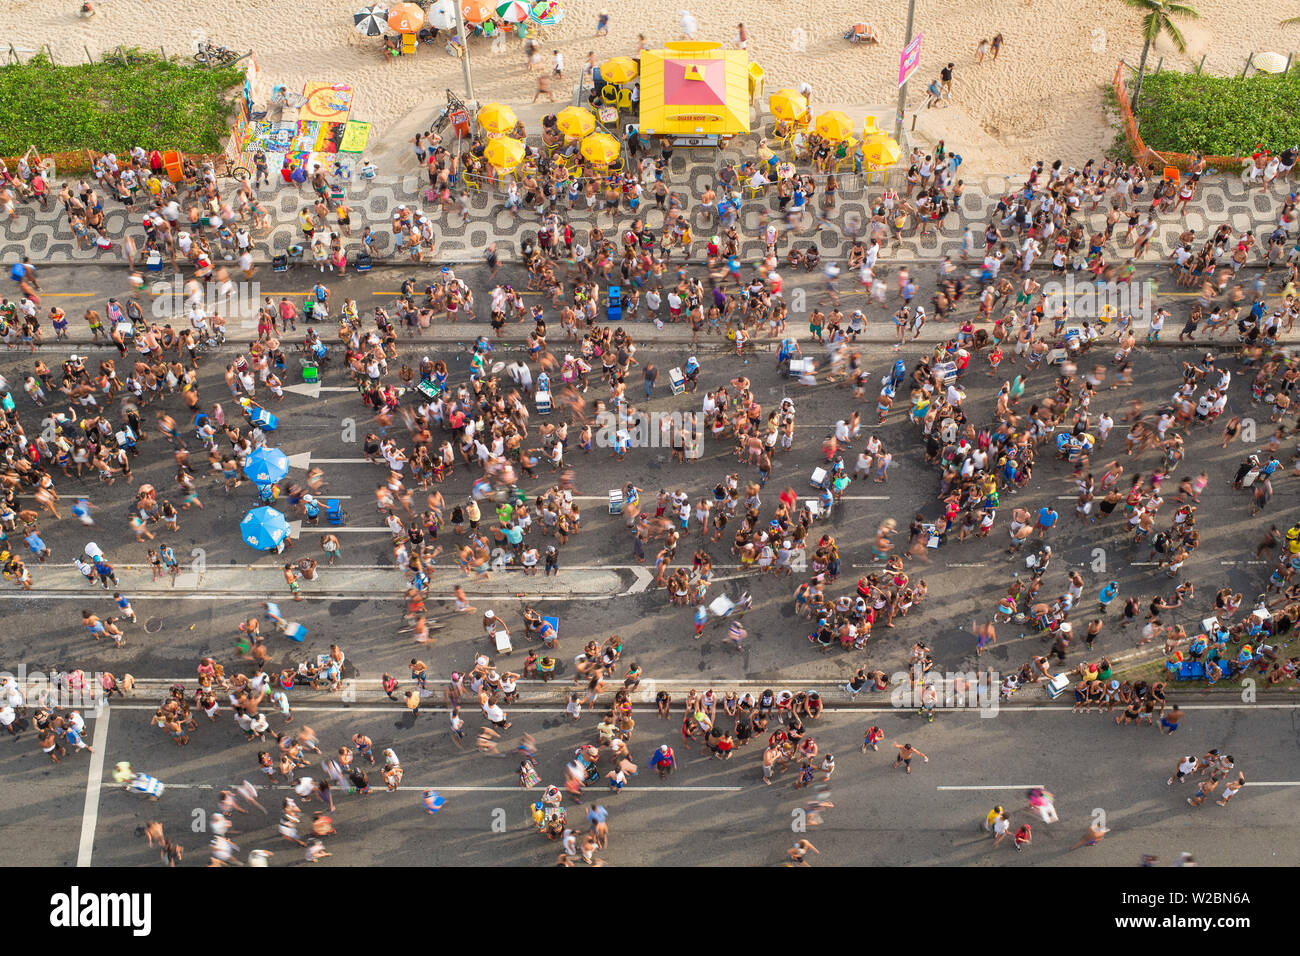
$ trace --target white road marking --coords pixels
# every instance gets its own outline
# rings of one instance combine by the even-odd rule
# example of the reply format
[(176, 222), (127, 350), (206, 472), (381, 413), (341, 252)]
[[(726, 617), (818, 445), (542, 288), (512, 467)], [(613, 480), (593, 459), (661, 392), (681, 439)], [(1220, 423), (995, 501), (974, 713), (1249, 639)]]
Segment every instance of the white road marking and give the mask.
[(942, 791), (974, 791), (1015, 790), (1044, 789), (1043, 785), (1039, 784), (1029, 784), (1027, 785), (990, 785), (968, 786), (937, 786), (935, 790)]
[[(423, 792), (427, 790), (434, 790), (440, 792), (502, 792), (531, 793), (518, 786), (441, 786), (437, 785), (423, 786), (402, 785), (397, 787), (397, 791)], [(670, 794), (678, 792), (738, 792), (747, 788), (737, 786), (666, 786), (659, 788), (625, 788), (622, 793), (643, 793)], [(225, 788), (210, 784), (174, 784), (163, 781), (167, 790), (216, 790)], [(280, 784), (273, 786), (258, 786), (259, 792), (268, 790), (291, 791), (295, 788), (289, 785)], [(371, 788), (372, 793), (390, 792), (384, 787), (376, 785)]]
[(110, 725), (110, 710), (101, 703), (94, 716), (96, 720), (93, 737), (93, 750), (88, 769), (87, 790), (83, 810), (83, 817), (76, 866), (87, 867), (91, 864), (97, 822), (99, 799), (103, 778), (107, 739)]

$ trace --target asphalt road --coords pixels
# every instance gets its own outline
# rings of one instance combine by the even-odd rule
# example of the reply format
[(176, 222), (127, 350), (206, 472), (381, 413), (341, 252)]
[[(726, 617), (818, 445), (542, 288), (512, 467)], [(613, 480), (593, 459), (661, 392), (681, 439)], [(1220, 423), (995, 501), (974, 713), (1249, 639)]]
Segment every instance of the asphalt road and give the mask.
[[(743, 576), (724, 545), (711, 546), (725, 590), (754, 592), (747, 650), (739, 654), (722, 643), (720, 629), (693, 640), (690, 613), (640, 585), (623, 520), (606, 514), (605, 492), (630, 480), (650, 492), (681, 487), (697, 498), (729, 471), (752, 474), (726, 447), (706, 440), (702, 460), (674, 466), (663, 449), (636, 449), (620, 464), (598, 449), (576, 463), (584, 527), (563, 550), (560, 577), (553, 584), (512, 574), (466, 585), (480, 610), (491, 606), (513, 623), (524, 594), (560, 617), (563, 662), (587, 640), (617, 632), (650, 681), (669, 681), (679, 701), (687, 686), (834, 686), (860, 662), (896, 671), (914, 640), (925, 639), (943, 669), (964, 670), (976, 665), (970, 621), (987, 617), (1018, 562), (1005, 555), (1006, 507), (1053, 505), (1062, 514), (1045, 591), (1063, 592), (1067, 567), (1078, 567), (1086, 580), (1085, 607), (1105, 580), (1119, 579), (1122, 595), (1172, 593), (1173, 583), (1143, 563), (1148, 554), (1119, 533), (1119, 520), (1090, 526), (1074, 522), (1069, 466), (1042, 456), (1030, 486), (1006, 499), (993, 536), (943, 546), (920, 573), (930, 585), (930, 599), (890, 632), (877, 629), (865, 651), (816, 654), (790, 604), (793, 581)], [(282, 421), (275, 438), (286, 453), (318, 461), (349, 512), (340, 567), (323, 569), (290, 615), (310, 629), (304, 645), (271, 638), (276, 665), (298, 662), (337, 642), (345, 648), (357, 692), (355, 712), (344, 717), (335, 702), (303, 719), (336, 744), (358, 727), (402, 756), (408, 786), (448, 788), (449, 805), (433, 820), (419, 810), (418, 792), (373, 796), (340, 814), (333, 863), (545, 861), (552, 849), (523, 828), (528, 799), (514, 787), (513, 761), (454, 752), (443, 734), (445, 714), (427, 713), (410, 729), (374, 688), (384, 670), (405, 679), (405, 662), (419, 655), (437, 676), (468, 667), (487, 646), (476, 616), (445, 616), (435, 644), (421, 647), (399, 631), (401, 581), (372, 501), (384, 470), (361, 460), (360, 445), (343, 441), (346, 418), (366, 433), (365, 409), (350, 392), (324, 392), (317, 398), (292, 393), (273, 409)], [(1188, 830), (1161, 784), (1180, 747), (1154, 735), (1137, 753), (1069, 714), (1007, 712), (995, 720), (947, 714), (931, 728), (899, 716), (898, 727), (933, 758), (908, 778), (876, 768), (886, 757), (855, 753), (865, 715), (828, 713), (816, 735), (841, 758), (832, 813), (823, 827), (863, 834), (831, 845), (822, 862), (1010, 863), (1016, 852), (990, 854), (972, 830), (988, 795), (932, 787), (1045, 783), (1061, 794), (1062, 825), (1075, 829), (1093, 806), (1106, 807), (1144, 840), (1109, 839), (1098, 848), (1062, 856), (1078, 834), (1052, 833), (1025, 860), (1128, 864), (1144, 851), (1169, 857), (1186, 848)], [(276, 556), (261, 556), (242, 545), (235, 527), (255, 497), (248, 484), (227, 495), (219, 485), (199, 485), (204, 510), (184, 513), (179, 534), (156, 533), (182, 558), (201, 548), (205, 574), (153, 585), (126, 523), (130, 486), (58, 478), (64, 506), (83, 489), (95, 506), (96, 527), (41, 519), (52, 566), (33, 566), (36, 591), (0, 590), (7, 622), (0, 644), (4, 668), (109, 670), (155, 681), (186, 678), (204, 654), (232, 662), (235, 627), (263, 601), (287, 599)], [(685, 762), (664, 796), (645, 774), (617, 799), (611, 863), (764, 863), (780, 859), (798, 794), (761, 785), (753, 750), (728, 763)], [(874, 429), (874, 401), (855, 402), (848, 391), (827, 384), (808, 389), (777, 375), (771, 354), (746, 359), (702, 350), (702, 387), (716, 387), (743, 372), (767, 408), (793, 396), (800, 425), (794, 450), (778, 458), (766, 494), (789, 485), (803, 491), (833, 423), (855, 407), (896, 456), (887, 484), (856, 482), (829, 522), (848, 563), (843, 589), (871, 562), (870, 539), (882, 519), (934, 513), (939, 475), (922, 461), (914, 431), (899, 411)], [(1250, 596), (1262, 589), (1268, 566), (1250, 563), (1252, 546), (1270, 522), (1290, 524), (1290, 477), (1280, 477), (1270, 509), (1251, 520), (1249, 498), (1226, 487), (1238, 462), (1272, 435), (1238, 374), (1226, 415), (1258, 416), (1255, 442), (1220, 449), (1214, 436), (1193, 433), (1181, 474), (1206, 470), (1211, 480), (1197, 516), (1203, 543), (1182, 574), (1197, 584), (1198, 600), (1171, 615), (1191, 627), (1224, 583)], [(86, 806), (86, 754), (56, 766), (44, 761), (30, 733), (0, 750), (6, 773), (30, 786), (11, 788), (0, 824), (0, 842), (23, 847), (33, 863), (66, 864), (76, 861)], [(123, 758), (175, 785), (221, 786), (255, 774), (253, 746), (237, 742), (232, 724), (202, 729), (188, 748), (175, 748), (147, 726), (148, 710), (112, 708), (103, 774)], [(1294, 761), (1294, 710), (1216, 711), (1193, 751), (1241, 739), (1237, 764), (1258, 780), (1288, 781)], [(89, 539), (105, 548), (144, 627), (128, 627), (125, 648), (96, 647), (80, 626), (80, 608), (111, 612), (107, 593), (82, 585), (67, 565)], [(1138, 352), (1136, 385), (1102, 393), (1093, 408), (1119, 414), (1132, 397), (1152, 407), (1172, 393), (1193, 350), (1163, 348)], [(94, 833), (94, 863), (145, 863), (149, 857), (129, 829), (152, 812), (123, 794), (104, 792)], [(1294, 830), (1284, 828), (1253, 844), (1227, 823), (1197, 834), (1196, 850), (1238, 864), (1267, 861), (1260, 854), (1294, 847)], [(515, 728), (536, 733), (554, 780), (565, 755), (590, 734), (596, 718), (586, 714), (578, 727), (541, 727), (542, 715), (522, 715)], [(637, 355), (662, 370), (651, 411), (697, 409), (697, 396), (669, 396), (662, 374), (694, 351), (689, 345), (650, 344)], [(1044, 646), (1011, 628), (978, 664), (1009, 671)], [(174, 489), (167, 450), (152, 434), (135, 465), (137, 480)], [(168, 827), (184, 827), (194, 807), (213, 809), (216, 795), (176, 787), (166, 798)], [(971, 419), (988, 420), (999, 382), (974, 369), (965, 378)], [(898, 353), (911, 364), (921, 349), (864, 348), (868, 369), (883, 375)], [(654, 714), (643, 713), (633, 752), (643, 764), (657, 741)], [(215, 354), (203, 365), (200, 388), (206, 402), (225, 394)], [(0, 375), (19, 382), (32, 357), (12, 352), (0, 358)], [(434, 577), (433, 597), (444, 600), (461, 576), (452, 563)], [(468, 493), (472, 477), (462, 468), (439, 489), (449, 501)], [(1259, 788), (1243, 798), (1278, 809), (1289, 788)], [(468, 351), (437, 346), (456, 378), (466, 375)], [(1133, 637), (1106, 631), (1096, 647), (1111, 654), (1132, 647)], [(413, 843), (416, 827), (456, 833), (455, 839)], [(1053, 373), (1043, 369), (1031, 375), (1029, 397), (1050, 389)], [(498, 805), (506, 810), (507, 834), (494, 834), (485, 821)], [(1129, 473), (1149, 471), (1157, 462), (1151, 453), (1126, 460)], [(307, 528), (292, 556), (322, 553)], [(1123, 454), (1119, 429), (1093, 465)], [(130, 707), (151, 705), (159, 687), (142, 685)], [(434, 347), (403, 342), (401, 359), (410, 361)], [(1243, 808), (1199, 810), (1216, 821)], [(303, 708), (317, 695), (307, 690), (293, 699)], [(172, 397), (157, 406), (177, 413), (182, 404)], [(739, 787), (743, 790), (683, 790), (686, 786)], [(549, 485), (544, 467), (529, 491)], [(17, 393), (25, 419), (36, 410)]]

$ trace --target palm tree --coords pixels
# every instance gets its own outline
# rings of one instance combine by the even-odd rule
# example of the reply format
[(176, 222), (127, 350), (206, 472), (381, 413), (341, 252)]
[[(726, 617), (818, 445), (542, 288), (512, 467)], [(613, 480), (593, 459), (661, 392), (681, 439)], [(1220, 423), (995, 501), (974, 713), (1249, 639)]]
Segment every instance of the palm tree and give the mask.
[(1300, 17), (1296, 17), (1281, 21), (1281, 25), (1296, 24), (1300, 24)]
[(1166, 35), (1179, 53), (1186, 52), (1186, 42), (1181, 32), (1173, 22), (1171, 16), (1199, 18), (1199, 13), (1193, 8), (1186, 5), (1158, 0), (1122, 0), (1125, 4), (1145, 12), (1143, 23), (1144, 46), (1139, 65), (1131, 105), (1135, 109), (1142, 84), (1145, 66), (1151, 44), (1163, 34)]

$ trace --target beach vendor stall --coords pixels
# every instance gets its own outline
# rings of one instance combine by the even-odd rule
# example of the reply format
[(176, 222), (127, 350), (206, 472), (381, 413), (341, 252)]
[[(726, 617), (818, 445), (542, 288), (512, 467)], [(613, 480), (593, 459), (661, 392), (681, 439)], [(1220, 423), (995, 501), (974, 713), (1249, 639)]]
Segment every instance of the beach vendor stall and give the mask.
[(640, 130), (647, 135), (668, 137), (676, 146), (722, 146), (734, 135), (749, 132), (751, 104), (762, 95), (763, 71), (755, 64), (751, 64), (746, 51), (725, 49), (717, 42), (667, 42), (664, 49), (642, 51), (640, 58)]

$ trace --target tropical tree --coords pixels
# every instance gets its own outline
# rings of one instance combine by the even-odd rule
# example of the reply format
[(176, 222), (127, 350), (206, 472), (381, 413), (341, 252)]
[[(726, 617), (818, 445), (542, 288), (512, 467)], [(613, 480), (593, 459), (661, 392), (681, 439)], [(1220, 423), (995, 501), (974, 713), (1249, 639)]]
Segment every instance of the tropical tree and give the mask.
[(1193, 8), (1187, 5), (1159, 0), (1122, 0), (1127, 5), (1145, 12), (1143, 23), (1144, 45), (1139, 64), (1131, 105), (1135, 109), (1142, 84), (1145, 66), (1151, 45), (1163, 34), (1167, 37), (1179, 53), (1186, 53), (1186, 40), (1171, 17), (1199, 18), (1200, 14)]

